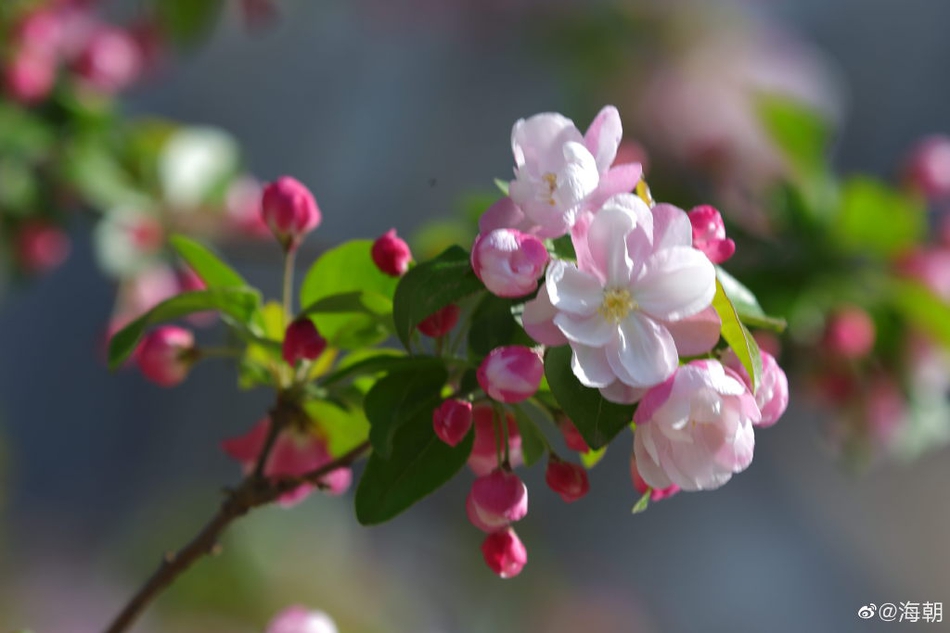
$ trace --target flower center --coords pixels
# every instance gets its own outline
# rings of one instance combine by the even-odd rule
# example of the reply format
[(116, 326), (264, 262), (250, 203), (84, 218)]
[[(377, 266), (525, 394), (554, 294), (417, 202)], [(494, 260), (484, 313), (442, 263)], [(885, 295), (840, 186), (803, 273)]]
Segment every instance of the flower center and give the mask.
[(633, 299), (628, 289), (622, 289), (612, 288), (604, 290), (603, 301), (598, 311), (606, 320), (615, 323), (619, 323), (626, 318), (631, 311), (637, 309), (637, 304)]
[(542, 199), (551, 206), (555, 206), (555, 202), (553, 196), (557, 186), (557, 177), (555, 173), (547, 172), (541, 177), (547, 185), (547, 190), (546, 194)]

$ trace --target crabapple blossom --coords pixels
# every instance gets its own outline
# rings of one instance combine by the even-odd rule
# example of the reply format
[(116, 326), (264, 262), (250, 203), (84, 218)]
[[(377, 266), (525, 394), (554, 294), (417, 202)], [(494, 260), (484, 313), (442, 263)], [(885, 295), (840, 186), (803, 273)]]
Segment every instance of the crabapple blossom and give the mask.
[(515, 160), (515, 179), (509, 185), (510, 196), (515, 208), (505, 206), (510, 223), (507, 228), (531, 227), (530, 231), (541, 237), (557, 237), (569, 231), (579, 213), (585, 209), (595, 209), (615, 193), (631, 192), (643, 173), (638, 163), (613, 165), (622, 134), (620, 115), (614, 106), (605, 106), (583, 136), (571, 120), (557, 113), (543, 113), (516, 122), (512, 131), (512, 148)]
[[(659, 204), (651, 210), (636, 195), (622, 194), (614, 197), (595, 215), (581, 219), (572, 235), (578, 260), (576, 265), (560, 259), (549, 266), (546, 281), (546, 299), (540, 292), (536, 302), (549, 301), (555, 312), (553, 322), (572, 347), (572, 371), (585, 386), (606, 390), (605, 397), (619, 401), (632, 401), (642, 394), (637, 391), (662, 383), (674, 373), (679, 361), (677, 346), (668, 324), (696, 315), (709, 307), (715, 292), (715, 271), (708, 258), (692, 246), (692, 229), (685, 212), (670, 205)], [(535, 318), (542, 308), (526, 309), (525, 321), (531, 321), (529, 333), (540, 331)]]
[(561, 496), (564, 501), (570, 503), (582, 498), (589, 492), (590, 486), (586, 470), (580, 465), (564, 461), (556, 457), (552, 456), (547, 465), (545, 476), (545, 481), (550, 488)]
[(533, 293), (537, 288), (539, 280), (550, 257), (542, 241), (535, 236), (526, 234), (514, 229), (497, 229), (490, 232), (481, 234), (477, 237), (472, 248), (471, 263), (473, 270), (489, 291), (500, 297), (520, 297)]
[(88, 39), (72, 66), (75, 73), (83, 82), (98, 91), (110, 94), (120, 91), (132, 84), (142, 73), (145, 62), (142, 52), (134, 38), (129, 33), (114, 27), (100, 26)]
[(314, 197), (307, 187), (297, 180), (288, 176), (284, 176), (265, 186), (262, 197), (261, 213), (263, 219), (286, 250), (295, 250), (305, 235), (316, 228), (322, 220), (322, 216)]
[(645, 494), (649, 489), (650, 493), (650, 501), (656, 502), (674, 495), (681, 490), (678, 485), (673, 484), (665, 488), (660, 489), (652, 487), (644, 481), (637, 468), (635, 455), (631, 453), (630, 460), (630, 472), (633, 485), (636, 491), (641, 495)]
[(511, 578), (517, 576), (522, 570), (527, 561), (527, 552), (524, 546), (513, 529), (509, 527), (488, 535), (483, 542), (481, 548), (485, 562), (493, 572), (503, 579)]
[[(309, 430), (289, 426), (282, 429), (278, 434), (263, 470), (264, 476), (273, 479), (303, 475), (332, 461), (325, 439)], [(221, 445), (226, 454), (240, 463), (245, 473), (251, 472), (266, 442), (271, 422), (268, 417), (259, 422), (244, 435), (224, 440)], [(341, 467), (330, 472), (320, 480), (320, 488), (332, 495), (339, 495), (346, 491), (351, 483), (352, 473), (348, 467)], [(305, 483), (281, 496), (278, 501), (283, 507), (291, 507), (304, 499), (314, 487), (310, 483)]]
[(451, 446), (456, 446), (462, 441), (472, 427), (473, 419), (473, 410), (472, 403), (464, 400), (456, 399), (448, 399), (433, 411), (433, 427), (436, 434), (442, 441)]
[(398, 237), (395, 229), (391, 229), (374, 241), (371, 250), (371, 257), (379, 270), (392, 277), (400, 277), (406, 273), (413, 258), (409, 246), (405, 241)]
[(873, 348), (875, 340), (875, 329), (874, 322), (865, 310), (855, 306), (845, 306), (834, 311), (826, 321), (823, 339), (823, 347), (831, 353), (844, 358), (855, 359), (864, 357), (870, 353)]
[(299, 360), (314, 360), (321, 355), (327, 346), (327, 340), (320, 335), (313, 321), (305, 316), (294, 321), (287, 327), (282, 347), (282, 357), (289, 365), (294, 366)]
[[(774, 425), (784, 413), (787, 407), (789, 399), (789, 388), (787, 378), (774, 356), (767, 352), (760, 350), (763, 371), (760, 377), (758, 388), (755, 392), (754, 397), (761, 414), (761, 418), (755, 425), (765, 427)], [(740, 377), (747, 388), (751, 391), (752, 387), (748, 372), (733, 351), (729, 350), (723, 357), (722, 362), (727, 369), (735, 372)]]
[(460, 313), (460, 308), (454, 304), (449, 304), (424, 319), (417, 325), (417, 329), (426, 336), (433, 338), (438, 338), (446, 335), (454, 328), (458, 321)]
[[(473, 447), (468, 460), (468, 467), (478, 476), (486, 475), (499, 467), (498, 454), (498, 446), (504, 443), (496, 436), (495, 415), (495, 409), (489, 405), (483, 404), (473, 407), (473, 420), (475, 433)], [(520, 465), (522, 460), (521, 444), (522, 440), (513, 416), (510, 412), (505, 412), (505, 422), (508, 440), (508, 450), (509, 462), (512, 467)]]
[(904, 167), (904, 179), (906, 183), (926, 196), (933, 199), (942, 199), (950, 196), (950, 137), (943, 135), (932, 135), (924, 138), (911, 150)]
[(43, 221), (30, 221), (23, 224), (17, 233), (15, 246), (17, 260), (24, 270), (31, 273), (40, 273), (49, 271), (59, 266), (68, 257), (70, 250), (70, 239), (61, 229)]
[(950, 248), (942, 247), (932, 247), (930, 248), (918, 248), (903, 255), (896, 263), (897, 271), (902, 275), (922, 283), (944, 301), (950, 302)]
[(52, 90), (56, 79), (56, 60), (48, 54), (24, 48), (16, 52), (10, 60), (5, 65), (3, 78), (5, 91), (12, 100), (25, 105), (31, 105), (39, 102), (46, 98)]
[(731, 258), (735, 251), (735, 242), (731, 239), (727, 238), (723, 221), (719, 211), (710, 205), (703, 205), (692, 208), (688, 214), (692, 228), (693, 246), (705, 253), (714, 264), (720, 264)]
[(153, 330), (142, 339), (135, 353), (136, 361), (143, 375), (154, 383), (164, 387), (176, 386), (185, 379), (194, 361), (194, 337), (190, 331), (176, 326), (161, 326)]
[(528, 512), (528, 489), (516, 474), (499, 468), (487, 475), (482, 476), (475, 480), (466, 501), (466, 509), (469, 519), (474, 526), (486, 532), (492, 532), (522, 519)]
[(522, 402), (537, 392), (544, 373), (544, 366), (539, 352), (527, 347), (514, 345), (496, 348), (490, 352), (482, 362), (477, 371), (477, 380), (484, 392), (491, 398), (500, 402), (511, 403)]
[(752, 461), (754, 445), (753, 425), (760, 421), (761, 413), (753, 397), (739, 379), (730, 375), (718, 361), (698, 360), (679, 367), (669, 379), (648, 391), (640, 403), (634, 415), (636, 426), (634, 449), (637, 470), (647, 484), (654, 488), (664, 489), (674, 484), (687, 491), (714, 489), (726, 483), (734, 473), (742, 472)]
[(338, 629), (332, 619), (325, 612), (309, 609), (298, 604), (285, 609), (275, 616), (267, 626), (265, 633), (338, 633)]

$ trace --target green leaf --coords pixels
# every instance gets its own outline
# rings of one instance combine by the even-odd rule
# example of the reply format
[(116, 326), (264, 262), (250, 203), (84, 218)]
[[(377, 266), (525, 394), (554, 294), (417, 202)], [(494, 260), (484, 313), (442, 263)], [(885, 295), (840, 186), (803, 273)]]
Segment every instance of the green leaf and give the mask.
[(358, 313), (373, 315), (385, 315), (391, 312), (392, 306), (392, 300), (375, 292), (352, 291), (328, 296), (319, 299), (302, 310), (301, 314), (335, 314)]
[(182, 235), (173, 235), (169, 240), (173, 248), (188, 264), (192, 269), (205, 283), (210, 288), (247, 287), (248, 285), (241, 275), (234, 270), (209, 249), (196, 241)]
[(115, 369), (127, 359), (148, 327), (198, 312), (213, 310), (219, 311), (240, 323), (249, 323), (254, 317), (260, 305), (260, 297), (257, 291), (237, 288), (219, 288), (180, 294), (160, 303), (121, 330), (112, 337), (109, 347), (109, 367)]
[(178, 45), (193, 45), (212, 31), (223, 6), (223, 0), (159, 0), (154, 3), (157, 16), (164, 29)]
[(531, 346), (535, 343), (525, 332), (515, 319), (512, 310), (513, 306), (517, 300), (507, 299), (486, 293), (484, 297), (479, 301), (472, 313), (470, 330), (468, 335), (469, 347), (474, 354), (480, 357), (486, 355), (497, 347), (501, 346), (518, 344)]
[(826, 120), (815, 110), (798, 101), (772, 94), (763, 94), (758, 97), (758, 109), (761, 121), (769, 135), (797, 171), (802, 175), (824, 169), (830, 141), (830, 128)]
[(509, 194), (509, 182), (496, 178), (494, 180), (494, 184), (503, 195), (508, 196)]
[(893, 280), (890, 284), (890, 295), (895, 306), (906, 319), (914, 326), (921, 329), (943, 345), (946, 349), (950, 349), (950, 305), (935, 294), (927, 287), (919, 282), (906, 280)]
[(606, 447), (602, 447), (598, 449), (591, 449), (586, 452), (578, 454), (585, 468), (590, 469), (597, 465), (601, 460), (605, 454), (606, 450)]
[[(384, 318), (381, 313), (389, 311), (387, 301), (392, 299), (398, 279), (387, 276), (376, 267), (371, 257), (372, 242), (368, 240), (355, 240), (343, 244), (324, 253), (313, 265), (305, 276), (300, 292), (300, 304), (310, 310), (317, 327), (333, 346), (348, 349), (355, 349), (371, 346), (385, 339), (390, 333), (388, 315)], [(313, 307), (320, 299), (351, 293), (363, 293), (360, 302), (360, 309), (352, 312), (313, 312)], [(352, 301), (352, 299), (333, 299), (330, 304), (337, 301)]]
[(435, 436), (430, 417), (427, 421), (420, 418), (402, 426), (393, 437), (393, 449), (390, 458), (386, 459), (374, 452), (370, 457), (356, 493), (355, 505), (357, 520), (364, 525), (378, 524), (393, 518), (424, 497), (436, 490), (452, 478), (465, 464), (471, 451), (475, 433), (470, 433), (458, 446), (450, 447)]
[(394, 300), (393, 315), (397, 336), (408, 350), (410, 336), (418, 323), (445, 306), (458, 301), (483, 289), (482, 284), (471, 269), (468, 252), (457, 246), (453, 246), (434, 259), (416, 266), (408, 271), (400, 281), (396, 290)]
[(371, 425), (370, 438), (375, 452), (386, 459), (392, 455), (393, 438), (403, 425), (412, 424), (422, 425), (428, 423), (431, 427), (433, 410), (442, 402), (441, 391), (446, 382), (448, 375), (442, 362), (437, 359), (428, 359), (428, 363), (411, 371), (393, 372), (378, 381), (365, 396), (364, 408)]
[(762, 362), (758, 346), (755, 340), (740, 320), (738, 313), (723, 288), (723, 284), (717, 278), (716, 287), (716, 293), (713, 300), (713, 306), (722, 321), (722, 336), (736, 355), (752, 379), (753, 394), (758, 387), (762, 372)]
[(538, 461), (546, 453), (547, 441), (535, 422), (521, 407), (514, 407), (515, 420), (521, 437), (521, 447), (524, 464), (529, 467)]
[(741, 321), (749, 326), (773, 330), (780, 333), (784, 331), (787, 325), (784, 319), (768, 316), (760, 306), (754, 294), (744, 285), (718, 265), (716, 269), (717, 278), (720, 282), (726, 295), (732, 303)]
[(335, 457), (342, 455), (356, 447), (367, 439), (370, 429), (369, 421), (362, 411), (358, 409), (345, 409), (326, 401), (318, 400), (313, 400), (304, 403), (303, 408), (312, 419), (316, 421), (321, 430), (326, 433), (329, 453)]
[(648, 489), (640, 498), (637, 502), (633, 507), (631, 511), (632, 514), (637, 514), (642, 512), (646, 510), (649, 506), (652, 489)]
[(576, 261), (577, 258), (571, 235), (566, 235), (555, 239), (550, 240), (550, 246), (554, 253), (558, 258)]
[(377, 374), (387, 372), (397, 372), (412, 371), (416, 369), (424, 369), (432, 364), (434, 358), (426, 356), (415, 356), (409, 357), (400, 352), (393, 350), (379, 350), (379, 354), (360, 359), (356, 362), (351, 364), (344, 363), (334, 372), (323, 377), (320, 382), (325, 387), (343, 382), (353, 377)]
[(842, 191), (839, 210), (833, 230), (841, 246), (858, 254), (891, 257), (919, 243), (927, 230), (926, 210), (921, 202), (870, 178), (856, 177), (846, 182)]
[(551, 391), (558, 403), (577, 428), (592, 450), (605, 446), (632, 421), (635, 405), (623, 405), (610, 402), (603, 398), (598, 390), (583, 386), (577, 379), (570, 366), (572, 352), (569, 346), (548, 348), (545, 358), (545, 375), (551, 387)]

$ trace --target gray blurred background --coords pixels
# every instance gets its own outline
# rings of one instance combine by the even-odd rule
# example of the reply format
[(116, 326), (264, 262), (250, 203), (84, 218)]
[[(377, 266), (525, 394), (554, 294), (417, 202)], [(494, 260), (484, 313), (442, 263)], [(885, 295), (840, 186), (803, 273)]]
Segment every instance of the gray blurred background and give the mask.
[[(717, 492), (679, 495), (633, 517), (627, 448), (620, 441), (592, 473), (592, 494), (569, 508), (545, 488), (540, 466), (527, 473), (532, 510), (519, 529), (531, 559), (520, 578), (502, 583), (480, 561), (480, 534), (465, 521), (463, 498), (472, 477), (467, 473), (419, 507), (383, 527), (361, 528), (352, 516), (351, 499), (314, 498), (295, 511), (265, 510), (237, 529), (223, 555), (196, 571), (219, 588), (176, 590), (145, 622), (142, 631), (256, 631), (283, 605), (301, 601), (332, 613), (343, 631), (442, 632), (563, 631), (770, 632), (895, 630), (904, 625), (860, 621), (855, 614), (864, 603), (950, 601), (950, 516), (945, 485), (950, 478), (946, 449), (910, 465), (887, 464), (859, 478), (841, 470), (819, 437), (820, 413), (795, 403), (780, 425), (760, 434), (753, 466)], [(565, 107), (565, 96), (549, 65), (526, 45), (517, 26), (500, 20), (490, 28), (463, 29), (471, 14), (442, 13), (423, 2), (397, 20), (370, 1), (284, 1), (280, 21), (250, 34), (231, 16), (208, 42), (128, 100), (129, 110), (224, 127), (240, 139), (251, 170), (264, 180), (291, 173), (313, 188), (325, 220), (309, 247), (312, 255), (339, 239), (376, 236), (394, 225), (405, 235), (424, 221), (453, 212), (459, 193), (485, 188), (510, 170), (509, 126), (519, 117)], [(247, 429), (267, 409), (266, 393), (234, 393), (234, 371), (224, 364), (204, 363), (177, 389), (166, 391), (147, 383), (135, 372), (108, 373), (100, 353), (114, 289), (96, 269), (87, 238), (80, 237), (69, 264), (34, 285), (7, 293), (0, 308), (0, 429), (7, 447), (2, 525), (0, 629), (30, 625), (37, 632), (82, 633), (100, 628), (166, 549), (176, 547), (209, 517), (222, 485), (236, 481), (238, 470), (218, 449), (219, 440)], [(892, 174), (898, 156), (923, 133), (949, 130), (950, 3), (932, 0), (778, 0), (748, 4), (822, 48), (845, 82), (844, 126), (835, 160), (841, 170)], [(275, 292), (279, 281), (278, 252), (265, 245), (232, 256), (252, 281)]]

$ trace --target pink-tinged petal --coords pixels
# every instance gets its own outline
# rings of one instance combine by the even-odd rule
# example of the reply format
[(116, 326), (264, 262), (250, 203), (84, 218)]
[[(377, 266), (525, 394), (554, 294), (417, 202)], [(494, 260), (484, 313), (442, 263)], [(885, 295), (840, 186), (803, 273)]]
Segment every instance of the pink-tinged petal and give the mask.
[(610, 168), (606, 173), (602, 173), (599, 184), (595, 192), (591, 194), (586, 203), (586, 207), (596, 211), (610, 198), (619, 194), (628, 194), (632, 192), (642, 177), (643, 170), (641, 163), (624, 163)]
[(584, 211), (577, 216), (574, 224), (570, 232), (572, 242), (575, 252), (577, 265), (580, 270), (590, 273), (596, 276), (599, 282), (603, 284), (606, 280), (602, 272), (599, 268), (589, 247), (588, 238), (589, 228), (595, 217), (593, 213), (589, 211)]
[(708, 353), (720, 340), (721, 320), (714, 308), (710, 306), (704, 310), (692, 316), (676, 321), (664, 321), (663, 324), (672, 335), (678, 352), (680, 356), (698, 356)]
[(601, 173), (606, 172), (613, 162), (622, 138), (622, 125), (619, 113), (616, 107), (609, 105), (601, 109), (585, 133), (584, 138), (584, 144), (595, 158), (598, 169)]
[(253, 464), (263, 448), (270, 426), (270, 420), (266, 418), (257, 423), (244, 435), (222, 441), (221, 447), (228, 456), (242, 464)]
[(594, 347), (603, 347), (616, 335), (617, 326), (597, 314), (584, 318), (575, 318), (567, 313), (559, 313), (554, 319), (554, 323), (567, 338), (572, 342)]
[(520, 119), (514, 124), (512, 132), (512, 149), (516, 164), (519, 168), (524, 165), (546, 165), (550, 160), (548, 155), (553, 149), (558, 148), (568, 141), (582, 142), (583, 138), (571, 120), (558, 113), (541, 113), (526, 119)]
[(571, 346), (573, 351), (571, 365), (572, 371), (581, 383), (587, 387), (598, 388), (606, 387), (617, 380), (608, 362), (604, 348), (598, 348), (575, 344)]
[(627, 383), (637, 387), (649, 387), (665, 381), (675, 370), (678, 364), (678, 357), (673, 339), (667, 330), (647, 316), (637, 313), (632, 313), (620, 325), (620, 337), (617, 356), (621, 364), (633, 381)]
[(278, 505), (285, 509), (289, 509), (298, 505), (307, 498), (313, 489), (313, 486), (309, 484), (302, 484), (291, 490), (281, 495), (277, 500)]
[(670, 399), (674, 384), (675, 378), (675, 374), (663, 382), (647, 390), (634, 414), (634, 422), (638, 425), (649, 423), (657, 414), (660, 408), (664, 406)]
[(631, 271), (633, 264), (628, 254), (626, 241), (621, 237), (630, 233), (637, 225), (637, 218), (626, 209), (619, 206), (606, 206), (596, 214), (587, 231), (587, 240), (589, 251), (596, 267), (606, 281), (606, 286), (625, 287), (629, 285)]
[(525, 330), (536, 342), (549, 346), (557, 346), (567, 344), (567, 339), (561, 331), (554, 323), (554, 317), (559, 313), (551, 302), (546, 285), (542, 285), (535, 299), (530, 301), (525, 304), (522, 316), (522, 323)]
[(692, 236), (692, 225), (686, 212), (670, 204), (662, 203), (656, 205), (652, 210), (654, 218), (654, 249), (658, 250), (678, 246), (689, 246), (693, 245)]
[(496, 229), (513, 228), (528, 233), (532, 225), (520, 208), (509, 196), (500, 199), (490, 206), (481, 216), (478, 223), (480, 233), (488, 233)]
[(634, 298), (642, 310), (654, 317), (664, 320), (679, 320), (696, 314), (709, 306), (715, 293), (715, 269), (706, 256), (697, 250), (686, 247), (673, 247), (658, 251), (647, 261), (640, 276), (633, 284)]
[(578, 270), (574, 265), (559, 259), (550, 265), (546, 277), (546, 286), (552, 305), (559, 310), (583, 316), (588, 316), (594, 314), (602, 303), (603, 291), (600, 282), (591, 274)]
[[(634, 451), (638, 472), (642, 478), (650, 487), (660, 489), (666, 488), (674, 484), (659, 465), (659, 457), (649, 437), (651, 430), (638, 428), (635, 434)], [(648, 450), (648, 442), (653, 451)]]
[(646, 390), (642, 388), (637, 388), (629, 386), (619, 380), (617, 380), (606, 387), (600, 388), (600, 393), (606, 400), (621, 404), (631, 404), (639, 401), (643, 396)]
[(307, 433), (302, 433), (289, 429), (284, 429), (277, 437), (265, 468), (265, 475), (270, 477), (293, 476), (302, 475), (321, 466), (330, 459), (323, 440)]

